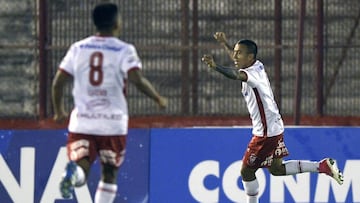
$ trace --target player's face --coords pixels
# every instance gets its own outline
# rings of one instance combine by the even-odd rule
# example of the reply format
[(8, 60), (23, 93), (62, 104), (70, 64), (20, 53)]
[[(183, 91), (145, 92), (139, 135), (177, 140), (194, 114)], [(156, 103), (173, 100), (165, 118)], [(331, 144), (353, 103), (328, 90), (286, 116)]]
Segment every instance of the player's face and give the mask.
[(233, 51), (233, 57), (234, 63), (236, 68), (244, 68), (248, 67), (252, 64), (253, 58), (251, 53), (250, 55), (247, 51), (247, 47), (241, 44), (236, 44)]

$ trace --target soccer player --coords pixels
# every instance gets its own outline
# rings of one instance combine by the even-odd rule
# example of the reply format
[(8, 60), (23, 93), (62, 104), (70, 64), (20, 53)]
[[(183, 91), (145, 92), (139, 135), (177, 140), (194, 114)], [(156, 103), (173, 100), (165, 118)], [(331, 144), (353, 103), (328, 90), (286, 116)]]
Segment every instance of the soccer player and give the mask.
[(217, 32), (214, 36), (216, 40), (224, 46), (231, 55), (231, 57), (235, 64), (235, 68), (224, 67), (216, 63), (211, 55), (204, 55), (201, 60), (210, 68), (218, 72), (231, 79), (241, 81), (241, 90), (247, 105), (248, 110), (251, 118), (253, 127), (252, 132), (253, 136), (243, 156), (241, 173), (244, 189), (247, 195), (246, 203), (258, 203), (258, 197), (259, 185), (255, 173), (260, 168), (267, 168), (271, 174), (277, 176), (290, 175), (307, 172), (325, 173), (335, 179), (339, 184), (343, 184), (343, 175), (339, 170), (335, 161), (330, 158), (326, 158), (318, 162), (299, 160), (293, 160), (283, 161), (283, 157), (288, 156), (288, 150), (285, 145), (283, 135), (284, 129), (284, 125), (276, 103), (274, 99), (273, 94), (265, 68), (261, 61), (257, 60), (257, 45), (253, 41), (246, 39), (238, 41), (233, 48), (227, 43), (226, 37), (223, 32)]
[(147, 79), (141, 73), (142, 65), (134, 46), (118, 39), (121, 26), (121, 20), (117, 5), (110, 3), (103, 3), (97, 5), (92, 12), (92, 20), (97, 29), (97, 33), (80, 41), (73, 43), (60, 64), (52, 84), (52, 98), (54, 109), (54, 120), (59, 122), (66, 119), (67, 115), (63, 107), (63, 87), (66, 81), (73, 79), (73, 88), (72, 93), (74, 100), (74, 107), (71, 113), (68, 129), (67, 154), (70, 161), (66, 166), (65, 173), (60, 184), (60, 192), (64, 198), (71, 198), (74, 188), (85, 184), (91, 166), (98, 155), (101, 165), (101, 179), (98, 184), (94, 203), (110, 203), (115, 200), (117, 189), (117, 178), (118, 170), (124, 159), (126, 144), (126, 137), (128, 130), (128, 111), (125, 91), (127, 80), (134, 84), (137, 88), (155, 101), (162, 108), (167, 107), (167, 99), (159, 94)]

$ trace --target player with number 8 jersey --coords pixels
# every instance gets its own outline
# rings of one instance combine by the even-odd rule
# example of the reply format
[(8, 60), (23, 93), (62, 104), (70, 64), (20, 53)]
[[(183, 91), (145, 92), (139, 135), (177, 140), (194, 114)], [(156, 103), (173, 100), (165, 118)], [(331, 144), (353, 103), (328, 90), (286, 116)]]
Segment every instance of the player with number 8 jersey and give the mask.
[(69, 127), (69, 131), (74, 132), (101, 135), (115, 135), (127, 133), (128, 115), (127, 104), (125, 96), (127, 73), (133, 69), (141, 69), (142, 65), (137, 53), (133, 45), (126, 43), (114, 37), (92, 36), (73, 44), (60, 65), (60, 70), (65, 72), (71, 75), (75, 78), (74, 82), (73, 95), (75, 106), (71, 114)]
[(93, 20), (98, 32), (94, 35), (73, 43), (61, 62), (52, 84), (52, 98), (54, 110), (54, 120), (60, 122), (67, 118), (62, 99), (65, 82), (73, 79), (73, 88), (72, 93), (74, 100), (74, 107), (71, 113), (68, 129), (67, 148), (67, 154), (70, 161), (66, 166), (64, 175), (60, 183), (60, 191), (63, 198), (71, 198), (74, 188), (85, 184), (92, 164), (98, 156), (102, 167), (102, 174), (96, 191), (94, 203), (112, 203), (117, 195), (117, 176), (118, 170), (124, 159), (126, 148), (126, 137), (128, 130), (128, 110), (125, 91), (128, 80), (132, 83), (142, 92), (157, 102), (161, 108), (165, 108), (167, 104), (167, 99), (159, 94), (152, 85), (141, 73), (142, 65), (134, 46), (117, 38), (120, 32), (121, 24), (121, 18), (116, 5), (112, 3), (101, 3), (95, 7), (92, 14)]

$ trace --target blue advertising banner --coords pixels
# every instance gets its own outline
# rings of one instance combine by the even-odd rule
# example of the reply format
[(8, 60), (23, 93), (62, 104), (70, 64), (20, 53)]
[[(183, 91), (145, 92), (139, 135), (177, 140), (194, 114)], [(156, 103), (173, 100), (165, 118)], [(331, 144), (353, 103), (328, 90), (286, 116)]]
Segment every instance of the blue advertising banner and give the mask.
[[(251, 129), (247, 128), (185, 128), (181, 129), (151, 129), (150, 203), (167, 203), (218, 202), (222, 203), (233, 202), (244, 202), (245, 196), (241, 181), (240, 172), (242, 156), (251, 137)], [(360, 202), (360, 151), (358, 147), (360, 140), (360, 128), (334, 128), (330, 127), (320, 128), (287, 128), (285, 134), (285, 142), (291, 154), (284, 159), (309, 160), (320, 160), (326, 157), (332, 157), (337, 160), (338, 166), (343, 172), (345, 180), (343, 185), (339, 185), (329, 177), (323, 174), (311, 173), (305, 173), (292, 176), (275, 177), (270, 175), (266, 169), (258, 169), (257, 176), (260, 186), (260, 202)]]
[[(93, 198), (100, 176), (100, 166), (98, 162), (95, 163), (90, 174), (88, 185), (75, 190), (74, 200), (63, 200), (60, 195), (58, 187), (60, 179), (67, 161), (65, 145), (66, 139), (66, 130), (9, 130), (0, 130), (0, 203), (32, 203), (73, 202), (86, 203), (93, 202)], [(149, 143), (149, 129), (130, 129), (127, 142), (127, 153), (125, 161), (120, 170), (118, 179), (119, 187), (116, 199), (116, 203), (137, 203), (148, 202), (148, 189)]]
[[(127, 155), (123, 166), (121, 167), (118, 180), (119, 188), (115, 203), (186, 203), (199, 202), (203, 203), (218, 202), (222, 203), (235, 202), (244, 202), (245, 196), (240, 177), (241, 160), (251, 136), (251, 128), (170, 128), (168, 129), (130, 129), (128, 138)], [(257, 175), (260, 185), (260, 202), (360, 202), (360, 152), (358, 148), (360, 141), (360, 128), (344, 127), (308, 127), (304, 128), (287, 128), (285, 134), (285, 142), (291, 154), (285, 159), (320, 160), (325, 157), (334, 157), (338, 162), (339, 168), (343, 171), (345, 178), (344, 184), (340, 186), (328, 176), (321, 174), (310, 174), (306, 173), (292, 176), (274, 177), (265, 169), (258, 170)], [(0, 130), (0, 203), (48, 203), (73, 202), (86, 203), (93, 202), (93, 198), (100, 175), (99, 162), (95, 163), (90, 174), (88, 186), (75, 189), (74, 200), (63, 200), (59, 194), (58, 185), (67, 160), (65, 147), (66, 131), (62, 130)]]

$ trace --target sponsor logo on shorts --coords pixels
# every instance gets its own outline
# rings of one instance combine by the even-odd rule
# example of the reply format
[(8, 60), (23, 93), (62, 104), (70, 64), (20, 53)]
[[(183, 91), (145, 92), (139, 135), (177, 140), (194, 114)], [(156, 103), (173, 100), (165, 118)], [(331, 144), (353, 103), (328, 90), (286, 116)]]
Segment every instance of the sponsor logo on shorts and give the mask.
[(255, 165), (255, 160), (256, 162), (257, 156), (254, 154), (252, 154), (249, 156), (248, 165), (251, 166)]

